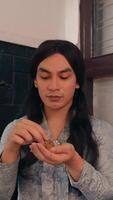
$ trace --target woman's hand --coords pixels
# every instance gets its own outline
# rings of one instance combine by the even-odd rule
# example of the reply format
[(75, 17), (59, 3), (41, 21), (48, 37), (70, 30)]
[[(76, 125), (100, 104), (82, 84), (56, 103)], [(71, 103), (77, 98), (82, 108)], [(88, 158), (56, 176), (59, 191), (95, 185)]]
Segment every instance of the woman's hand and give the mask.
[(9, 135), (7, 143), (8, 144), (12, 147), (12, 149), (16, 146), (21, 147), (23, 145), (32, 143), (33, 141), (38, 142), (45, 142), (43, 141), (47, 140), (47, 136), (44, 131), (40, 125), (30, 120), (26, 119), (22, 119), (18, 121), (15, 126), (11, 133)]
[(4, 152), (3, 150), (2, 158), (3, 162), (9, 162), (11, 163), (15, 161), (19, 155), (20, 149), (22, 145), (31, 144), (33, 142), (38, 142), (43, 143), (46, 139), (47, 141), (47, 136), (43, 129), (42, 129), (40, 125), (30, 120), (26, 119), (22, 119), (18, 121), (13, 129), (9, 135), (6, 143), (4, 147)]
[(65, 143), (60, 145), (57, 145), (51, 148), (50, 150), (46, 149), (44, 145), (40, 143), (32, 143), (30, 146), (32, 153), (39, 159), (48, 163), (56, 165), (57, 164), (65, 164), (70, 174), (76, 182), (80, 177), (81, 173), (83, 169), (84, 162), (82, 158), (80, 156), (75, 150), (73, 145), (69, 143)]

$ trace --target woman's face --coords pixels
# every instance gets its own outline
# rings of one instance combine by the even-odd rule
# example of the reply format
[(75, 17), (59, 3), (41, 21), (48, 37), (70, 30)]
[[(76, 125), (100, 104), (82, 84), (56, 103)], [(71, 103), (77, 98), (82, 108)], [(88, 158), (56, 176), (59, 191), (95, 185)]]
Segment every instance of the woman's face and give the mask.
[(57, 110), (61, 109), (65, 107), (70, 108), (70, 107), (72, 104), (73, 98), (75, 91), (76, 88), (79, 88), (79, 86), (77, 82), (76, 76), (73, 70), (68, 62), (64, 56), (60, 54), (57, 53), (53, 55), (48, 57), (41, 62), (38, 67), (36, 77), (34, 81), (35, 87), (37, 87), (41, 99), (44, 104), (44, 108), (47, 109)]

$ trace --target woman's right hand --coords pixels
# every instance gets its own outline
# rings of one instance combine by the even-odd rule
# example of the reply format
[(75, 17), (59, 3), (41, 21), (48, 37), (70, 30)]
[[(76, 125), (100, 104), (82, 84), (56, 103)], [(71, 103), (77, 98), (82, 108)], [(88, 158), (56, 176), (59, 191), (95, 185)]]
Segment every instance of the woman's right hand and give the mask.
[(32, 121), (27, 119), (22, 119), (18, 121), (13, 129), (9, 135), (6, 143), (4, 147), (4, 150), (2, 156), (2, 162), (10, 163), (14, 162), (18, 158), (21, 146), (23, 145), (30, 144), (33, 142), (37, 142), (44, 143), (44, 141), (48, 139), (46, 134), (41, 126), (35, 122)]

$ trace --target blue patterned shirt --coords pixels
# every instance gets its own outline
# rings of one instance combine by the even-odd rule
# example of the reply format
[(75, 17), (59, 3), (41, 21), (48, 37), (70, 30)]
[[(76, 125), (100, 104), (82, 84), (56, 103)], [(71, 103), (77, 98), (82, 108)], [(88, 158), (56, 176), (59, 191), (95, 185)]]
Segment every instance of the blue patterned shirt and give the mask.
[[(84, 167), (80, 178), (76, 183), (72, 178), (66, 168), (64, 164), (58, 165), (52, 165), (38, 160), (33, 164), (23, 169), (19, 175), (18, 172), (18, 168), (19, 158), (15, 163), (11, 164), (0, 163), (0, 200), (10, 200), (15, 187), (16, 178), (18, 174), (18, 200), (108, 200), (113, 200), (113, 127), (106, 122), (92, 118), (91, 120), (93, 129), (98, 146), (99, 150), (99, 160), (95, 169), (91, 164), (86, 161), (84, 163)], [(8, 135), (11, 130), (16, 124), (17, 120), (15, 120), (8, 125), (4, 131), (1, 141), (0, 148), (0, 152), (2, 152)], [(67, 125), (59, 137), (59, 142), (65, 142), (69, 136), (69, 129)], [(45, 118), (41, 125), (47, 133), (49, 137), (52, 137), (48, 127), (46, 119)], [(21, 152), (24, 158), (25, 152)]]

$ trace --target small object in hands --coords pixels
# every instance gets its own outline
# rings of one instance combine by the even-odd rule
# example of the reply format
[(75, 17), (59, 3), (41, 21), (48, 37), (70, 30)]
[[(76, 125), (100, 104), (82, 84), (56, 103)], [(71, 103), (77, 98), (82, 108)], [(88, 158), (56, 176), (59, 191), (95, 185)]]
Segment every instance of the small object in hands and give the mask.
[(46, 140), (44, 144), (44, 145), (48, 150), (55, 146), (60, 144), (58, 140), (52, 140), (48, 139), (50, 140)]

